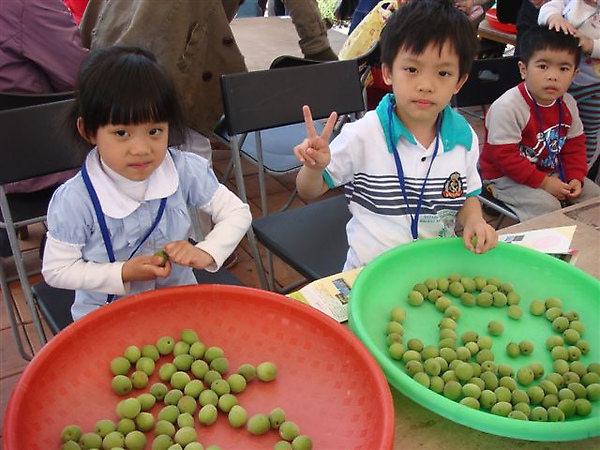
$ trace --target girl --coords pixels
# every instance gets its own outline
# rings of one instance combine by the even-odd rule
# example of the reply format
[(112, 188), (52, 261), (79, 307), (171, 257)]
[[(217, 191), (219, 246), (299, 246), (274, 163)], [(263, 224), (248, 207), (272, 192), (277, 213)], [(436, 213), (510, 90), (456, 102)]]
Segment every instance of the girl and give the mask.
[[(600, 152), (600, 142), (598, 138), (600, 131), (600, 3), (596, 0), (551, 0), (541, 7), (538, 20), (539, 24), (546, 25), (555, 30), (572, 34), (578, 38), (583, 53), (579, 67), (579, 71), (568, 92), (576, 99), (586, 136), (588, 166), (592, 167)], [(588, 178), (595, 178), (598, 168), (596, 164), (588, 174)]]
[[(49, 206), (47, 242), (44, 255), (42, 272), (47, 284), (77, 291), (71, 315), (76, 319), (119, 297), (162, 287), (197, 283), (192, 269), (217, 270), (238, 244), (251, 223), (250, 208), (219, 182), (206, 160), (194, 154), (168, 149), (168, 141), (180, 143), (185, 134), (185, 126), (178, 97), (172, 81), (151, 53), (138, 48), (114, 46), (93, 52), (81, 69), (78, 79), (76, 104), (72, 116), (78, 135), (93, 146), (79, 172), (56, 191)], [(216, 225), (203, 241), (194, 246), (187, 241), (190, 224), (187, 205), (194, 205), (209, 214)], [(154, 255), (156, 250), (164, 250), (169, 258)]]

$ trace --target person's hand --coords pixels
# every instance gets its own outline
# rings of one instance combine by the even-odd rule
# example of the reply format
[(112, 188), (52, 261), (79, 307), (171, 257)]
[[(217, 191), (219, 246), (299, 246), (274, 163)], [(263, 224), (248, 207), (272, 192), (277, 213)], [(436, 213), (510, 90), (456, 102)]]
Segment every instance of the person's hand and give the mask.
[(590, 54), (591, 54), (594, 48), (594, 41), (591, 39), (587, 37), (579, 30), (575, 30), (574, 36), (578, 38), (579, 40), (579, 45), (581, 48), (583, 53)]
[(334, 126), (337, 120), (337, 112), (332, 112), (328, 119), (326, 124), (320, 136), (316, 132), (311, 112), (309, 107), (306, 104), (303, 108), (303, 112), (307, 134), (307, 138), (300, 144), (294, 148), (294, 153), (298, 159), (306, 167), (313, 169), (317, 169), (321, 171), (327, 167), (331, 158), (329, 147), (329, 140), (333, 131)]
[(575, 27), (568, 22), (562, 15), (558, 14), (554, 14), (549, 17), (548, 22), (548, 27), (558, 32), (562, 32), (565, 34), (570, 34), (574, 35), (577, 31)]
[(485, 253), (485, 252), (496, 247), (498, 240), (498, 235), (495, 229), (491, 226), (482, 218), (478, 218), (466, 222), (463, 231), (463, 239), (465, 247), (469, 250), (477, 254)]
[(567, 184), (563, 182), (558, 178), (553, 176), (546, 176), (542, 182), (540, 187), (545, 190), (556, 198), (560, 201), (564, 200), (568, 197), (571, 192), (571, 187)]
[(570, 191), (568, 195), (567, 196), (568, 198), (572, 199), (576, 198), (580, 196), (582, 191), (582, 184), (579, 180), (574, 179), (570, 181), (569, 180), (568, 186), (570, 187)]
[(474, 5), (474, 0), (455, 0), (455, 7), (467, 15), (470, 15)]
[(211, 255), (204, 251), (196, 247), (187, 241), (183, 240), (171, 242), (165, 245), (165, 250), (168, 255), (171, 262), (184, 266), (191, 267), (198, 269), (203, 269), (215, 262)]
[(168, 276), (171, 271), (171, 266), (168, 261), (162, 268), (161, 266), (164, 262), (163, 257), (155, 255), (142, 255), (140, 256), (136, 256), (125, 262), (122, 268), (122, 278), (123, 282), (140, 281), (146, 281), (153, 280), (160, 277), (163, 278)]

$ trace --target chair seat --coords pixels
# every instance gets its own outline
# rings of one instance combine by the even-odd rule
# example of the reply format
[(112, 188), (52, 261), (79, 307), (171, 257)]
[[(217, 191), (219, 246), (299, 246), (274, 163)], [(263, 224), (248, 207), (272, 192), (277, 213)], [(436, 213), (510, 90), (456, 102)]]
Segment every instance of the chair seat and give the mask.
[(258, 239), (277, 256), (299, 273), (309, 280), (313, 280), (329, 276), (342, 271), (348, 249), (348, 244), (346, 234), (346, 225), (351, 217), (344, 194), (327, 199), (318, 201), (305, 206), (273, 214), (254, 220), (252, 226)]
[[(302, 165), (295, 156), (290, 142), (301, 143), (306, 137), (306, 128), (304, 123), (298, 123), (261, 131), (261, 138), (263, 150), (263, 165), (267, 173), (274, 175), (279, 175), (298, 170)], [(256, 143), (255, 138), (253, 134), (249, 134), (246, 138), (240, 151), (255, 163), (258, 162)], [(224, 128), (218, 128), (214, 131), (225, 143), (230, 143), (230, 137)], [(321, 133), (325, 125), (322, 121), (315, 121), (314, 123), (317, 133)], [(339, 132), (333, 131), (331, 139), (335, 138)]]
[[(53, 186), (36, 192), (28, 193), (15, 193), (7, 194), (7, 198), (10, 205), (10, 210), (12, 217), (14, 223), (31, 220), (32, 222), (38, 222), (40, 217), (45, 217), (47, 213), (48, 204), (57, 186)], [(1, 210), (0, 212), (0, 223), (4, 220)]]
[(238, 278), (225, 268), (221, 267), (217, 272), (208, 272), (204, 270), (200, 270), (194, 269), (193, 271), (196, 278), (198, 284), (211, 284), (228, 285), (245, 286)]
[[(73, 322), (71, 312), (71, 308), (75, 299), (75, 292), (71, 290), (61, 289), (50, 286), (43, 281), (32, 286), (32, 291), (39, 309), (53, 334), (56, 334)], [(202, 270), (193, 270), (194, 274), (197, 280), (198, 284), (213, 284), (245, 286), (241, 281), (226, 269), (222, 268), (218, 271), (213, 273)]]
[(32, 291), (37, 304), (41, 313), (53, 334), (57, 334), (61, 330), (73, 322), (71, 311), (71, 307), (75, 298), (75, 292), (70, 290), (55, 288), (42, 281), (32, 286)]

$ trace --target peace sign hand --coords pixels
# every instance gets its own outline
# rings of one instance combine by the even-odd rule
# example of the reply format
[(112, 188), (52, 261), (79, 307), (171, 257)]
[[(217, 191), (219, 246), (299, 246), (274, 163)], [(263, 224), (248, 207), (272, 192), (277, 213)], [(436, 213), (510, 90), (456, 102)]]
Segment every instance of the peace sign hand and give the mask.
[(317, 134), (309, 105), (303, 105), (303, 112), (307, 133), (307, 138), (300, 144), (294, 148), (294, 152), (299, 161), (303, 163), (305, 167), (321, 171), (329, 165), (330, 158), (329, 140), (333, 131), (334, 126), (337, 120), (337, 112), (332, 112), (328, 119), (326, 124), (321, 134)]

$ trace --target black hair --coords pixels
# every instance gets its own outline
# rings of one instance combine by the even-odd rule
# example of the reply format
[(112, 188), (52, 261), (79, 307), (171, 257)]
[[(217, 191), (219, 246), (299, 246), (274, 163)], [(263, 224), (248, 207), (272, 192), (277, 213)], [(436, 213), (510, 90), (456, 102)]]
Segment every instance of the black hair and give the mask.
[(468, 74), (479, 49), (479, 44), (475, 29), (465, 14), (456, 8), (453, 0), (413, 0), (398, 8), (388, 19), (380, 37), (381, 57), (381, 62), (391, 67), (399, 51), (404, 50), (416, 54), (422, 54), (430, 44), (434, 44), (441, 49), (447, 41), (459, 57), (459, 77)]
[(150, 122), (167, 122), (169, 126), (169, 142), (179, 144), (184, 143), (187, 130), (179, 97), (172, 79), (150, 51), (138, 47), (122, 46), (111, 46), (91, 52), (79, 72), (76, 87), (76, 103), (71, 114), (74, 124), (80, 116), (83, 121), (83, 132), (87, 138), (95, 135), (98, 128), (110, 124), (140, 124)]
[(579, 64), (582, 52), (577, 38), (572, 35), (550, 29), (546, 26), (537, 25), (527, 30), (523, 35), (520, 41), (520, 59), (526, 66), (536, 52), (549, 49), (552, 50), (565, 51), (573, 55), (575, 66), (576, 69)]

